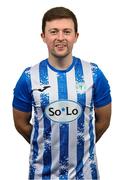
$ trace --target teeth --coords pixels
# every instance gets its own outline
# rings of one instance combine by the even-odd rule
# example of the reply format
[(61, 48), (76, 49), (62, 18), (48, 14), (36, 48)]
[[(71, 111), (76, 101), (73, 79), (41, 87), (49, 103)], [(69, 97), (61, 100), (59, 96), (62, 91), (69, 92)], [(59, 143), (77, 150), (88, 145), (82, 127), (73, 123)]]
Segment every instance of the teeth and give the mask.
[(65, 47), (60, 45), (59, 45), (56, 47)]
[(54, 46), (58, 47), (65, 47), (67, 45), (60, 44), (58, 44)]

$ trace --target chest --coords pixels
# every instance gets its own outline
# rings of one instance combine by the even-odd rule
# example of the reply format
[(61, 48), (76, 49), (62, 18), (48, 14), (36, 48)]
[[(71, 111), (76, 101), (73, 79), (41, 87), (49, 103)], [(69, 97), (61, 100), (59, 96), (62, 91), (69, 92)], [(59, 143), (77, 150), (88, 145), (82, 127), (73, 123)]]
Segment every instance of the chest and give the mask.
[(34, 106), (39, 107), (41, 107), (43, 110), (50, 104), (57, 101), (73, 101), (80, 104), (83, 108), (86, 107), (90, 107), (92, 103), (93, 86), (92, 75), (90, 78), (90, 76), (86, 78), (85, 77), (82, 73), (76, 74), (76, 73), (75, 69), (73, 69), (69, 72), (55, 72), (51, 70), (49, 70), (46, 74), (44, 73), (40, 75), (39, 76), (39, 80), (37, 81), (36, 82), (37, 78), (34, 79), (32, 83), (33, 85), (32, 94), (34, 102)]

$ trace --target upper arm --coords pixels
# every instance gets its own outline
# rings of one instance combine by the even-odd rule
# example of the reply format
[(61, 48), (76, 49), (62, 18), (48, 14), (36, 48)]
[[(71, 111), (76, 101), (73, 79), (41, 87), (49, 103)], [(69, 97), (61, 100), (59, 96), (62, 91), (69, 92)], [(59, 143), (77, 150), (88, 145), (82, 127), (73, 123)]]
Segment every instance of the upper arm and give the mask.
[(17, 130), (29, 143), (30, 141), (30, 140), (32, 129), (32, 124), (30, 123), (32, 111), (32, 101), (31, 88), (31, 84), (29, 68), (27, 68), (22, 74), (17, 83), (15, 88), (14, 89), (14, 96), (12, 106), (13, 104), (13, 113), (14, 123)]
[(111, 104), (111, 92), (109, 83), (107, 79), (103, 73), (99, 68), (97, 65), (93, 65), (93, 80), (94, 84), (93, 85), (93, 95), (94, 107), (96, 108), (100, 108), (105, 106), (109, 104), (110, 102)]
[(107, 105), (99, 108), (95, 108), (95, 118), (96, 122), (97, 122), (104, 124), (102, 125), (109, 126), (111, 115), (111, 103), (110, 103)]
[(30, 69), (27, 68), (22, 74), (18, 81), (17, 81), (16, 85), (14, 89), (14, 93), (13, 102), (12, 101), (13, 108), (17, 109), (22, 112), (22, 111), (25, 112), (31, 112), (32, 110), (32, 101), (31, 86), (31, 82), (29, 74), (31, 72), (27, 71)]
[(14, 108), (13, 109), (13, 117), (16, 129), (17, 129), (19, 132), (21, 128), (23, 128), (30, 123), (31, 117), (31, 112), (23, 112), (18, 110)]

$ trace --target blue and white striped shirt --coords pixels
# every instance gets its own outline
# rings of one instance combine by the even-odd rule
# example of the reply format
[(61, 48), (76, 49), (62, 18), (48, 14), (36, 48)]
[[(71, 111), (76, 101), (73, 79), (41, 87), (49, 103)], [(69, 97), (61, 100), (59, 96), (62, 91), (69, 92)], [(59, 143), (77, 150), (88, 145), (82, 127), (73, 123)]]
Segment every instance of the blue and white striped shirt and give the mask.
[(49, 64), (48, 59), (42, 61), (38, 64), (25, 70), (19, 80), (14, 90), (14, 94), (13, 107), (21, 111), (29, 112), (33, 109), (34, 113), (33, 124), (33, 129), (31, 137), (30, 165), (29, 172), (29, 180), (36, 180), (44, 179), (49, 180), (89, 180), (99, 180), (99, 174), (97, 164), (95, 145), (95, 128), (94, 107), (98, 108), (111, 103), (110, 88), (107, 80), (97, 65), (83, 61), (73, 56), (73, 61), (70, 67), (65, 70), (57, 70)]

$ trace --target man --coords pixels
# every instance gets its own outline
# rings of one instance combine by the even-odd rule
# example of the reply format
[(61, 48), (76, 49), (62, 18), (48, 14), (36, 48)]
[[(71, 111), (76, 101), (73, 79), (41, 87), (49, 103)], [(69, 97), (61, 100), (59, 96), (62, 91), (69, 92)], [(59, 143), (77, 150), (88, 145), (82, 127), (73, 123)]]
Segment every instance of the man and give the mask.
[[(13, 111), (15, 126), (19, 133), (30, 143), (31, 149), (30, 158), (29, 179), (52, 179), (56, 180), (59, 179), (98, 180), (99, 178), (95, 148), (95, 143), (99, 140), (110, 124), (111, 108), (111, 103), (110, 88), (107, 80), (96, 64), (85, 62), (71, 55), (74, 43), (77, 41), (79, 35), (78, 32), (78, 28), (76, 16), (69, 9), (62, 7), (57, 7), (49, 10), (44, 14), (42, 22), (42, 32), (41, 36), (43, 40), (47, 45), (48, 51), (48, 58), (42, 61), (38, 64), (25, 70), (18, 81), (14, 90)], [(34, 112), (33, 123), (30, 123), (32, 111), (32, 108)]]

